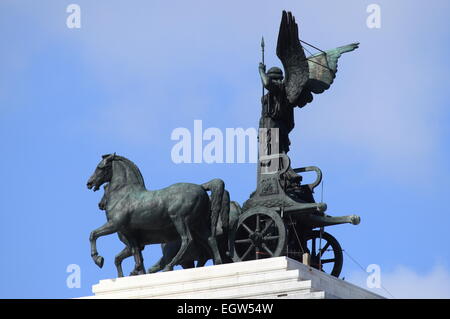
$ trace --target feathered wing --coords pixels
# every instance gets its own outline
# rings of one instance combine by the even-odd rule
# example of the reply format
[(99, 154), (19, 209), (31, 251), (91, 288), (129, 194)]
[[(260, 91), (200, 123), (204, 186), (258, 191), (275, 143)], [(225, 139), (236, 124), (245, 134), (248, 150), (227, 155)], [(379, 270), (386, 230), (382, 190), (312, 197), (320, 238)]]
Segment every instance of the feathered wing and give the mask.
[(303, 89), (298, 99), (295, 104), (302, 107), (313, 100), (313, 96), (311, 93), (319, 94), (322, 93), (330, 87), (337, 73), (337, 63), (339, 58), (343, 53), (350, 52), (359, 47), (359, 43), (353, 43), (348, 45), (343, 46), (330, 50), (313, 55), (307, 58), (309, 67), (309, 78), (305, 84)]
[(283, 11), (278, 37), (277, 48), (276, 52), (283, 65), (285, 72), (285, 84), (287, 96), (290, 103), (295, 104), (301, 94), (303, 87), (307, 82), (309, 78), (309, 68), (303, 48), (300, 44), (298, 33), (298, 27), (294, 17), (290, 12)]

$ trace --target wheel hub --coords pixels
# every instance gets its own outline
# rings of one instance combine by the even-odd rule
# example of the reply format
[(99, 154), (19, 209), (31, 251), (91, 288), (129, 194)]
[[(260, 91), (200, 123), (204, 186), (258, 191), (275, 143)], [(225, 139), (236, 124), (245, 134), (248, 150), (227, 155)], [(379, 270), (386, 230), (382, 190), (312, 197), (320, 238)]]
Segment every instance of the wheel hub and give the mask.
[(258, 232), (255, 232), (249, 236), (253, 243), (256, 247), (261, 247), (262, 245), (263, 237), (262, 233)]

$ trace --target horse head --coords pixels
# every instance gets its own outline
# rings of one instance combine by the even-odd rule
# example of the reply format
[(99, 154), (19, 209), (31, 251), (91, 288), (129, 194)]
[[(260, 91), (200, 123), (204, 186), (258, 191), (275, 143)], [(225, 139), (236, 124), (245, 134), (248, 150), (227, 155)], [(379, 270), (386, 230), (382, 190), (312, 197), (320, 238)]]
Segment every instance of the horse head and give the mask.
[(94, 172), (87, 182), (88, 189), (93, 189), (93, 191), (99, 190), (102, 185), (111, 181), (112, 175), (112, 163), (116, 155), (115, 153), (113, 154), (102, 155), (102, 159), (97, 166)]

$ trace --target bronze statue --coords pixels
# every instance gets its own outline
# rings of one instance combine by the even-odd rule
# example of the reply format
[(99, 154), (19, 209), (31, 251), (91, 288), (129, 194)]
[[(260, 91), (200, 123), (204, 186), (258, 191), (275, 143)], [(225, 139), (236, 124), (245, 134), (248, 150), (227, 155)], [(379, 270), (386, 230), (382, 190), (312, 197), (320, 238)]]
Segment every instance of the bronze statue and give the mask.
[[(298, 34), (298, 27), (295, 19), (290, 12), (283, 11), (279, 30), (276, 54), (281, 61), (285, 70), (286, 77), (284, 78), (282, 69), (273, 66), (266, 73), (266, 66), (262, 61), (259, 65), (259, 72), (263, 86), (269, 92), (262, 97), (262, 111), (259, 126), (268, 135), (260, 139), (262, 154), (266, 156), (278, 153), (287, 154), (290, 148), (289, 134), (295, 126), (294, 117), (294, 107), (302, 108), (313, 100), (312, 93), (319, 94), (328, 89), (332, 83), (337, 71), (337, 62), (342, 53), (353, 51), (359, 46), (358, 42), (306, 57), (305, 53)], [(302, 179), (289, 168), (285, 174), (288, 183), (287, 187), (296, 186)], [(273, 144), (277, 146), (278, 150), (273, 150)], [(261, 43), (264, 51), (264, 42)], [(280, 169), (284, 168), (280, 164)]]
[[(328, 205), (314, 200), (314, 189), (322, 182), (322, 171), (317, 167), (292, 168), (289, 156), (290, 145), (289, 134), (294, 127), (294, 107), (302, 108), (313, 100), (313, 94), (323, 93), (333, 83), (337, 70), (337, 62), (342, 53), (353, 51), (358, 47), (358, 42), (306, 57), (302, 43), (309, 44), (299, 39), (297, 23), (291, 13), (283, 10), (276, 52), (284, 67), (284, 73), (279, 67), (273, 67), (266, 71), (264, 60), (259, 64), (259, 72), (263, 86), (262, 109), (259, 125), (262, 133), (259, 137), (259, 156), (256, 191), (241, 205), (231, 200), (220, 178), (201, 185), (178, 183), (161, 190), (149, 191), (145, 188), (144, 181), (137, 166), (128, 159), (114, 154), (104, 155), (87, 184), (89, 189), (98, 190), (102, 185), (107, 184), (99, 208), (106, 212), (107, 223), (92, 232), (90, 238), (92, 258), (99, 267), (103, 267), (103, 257), (99, 256), (96, 247), (96, 238), (116, 232), (126, 247), (116, 256), (115, 262), (119, 277), (123, 275), (121, 263), (124, 258), (134, 255), (135, 265), (132, 275), (145, 273), (142, 251), (147, 244), (162, 243), (163, 256), (148, 272), (172, 270), (175, 265), (181, 265), (185, 268), (204, 265), (208, 259), (213, 259), (215, 264), (273, 257), (284, 255), (301, 261), (304, 253), (310, 254), (311, 266), (338, 277), (342, 268), (343, 258), (341, 246), (335, 238), (324, 231), (324, 227), (346, 223), (359, 224), (360, 218), (355, 215), (335, 217), (325, 214)], [(301, 184), (301, 173), (315, 171), (318, 177), (312, 184)], [(266, 169), (277, 163), (275, 170)]]

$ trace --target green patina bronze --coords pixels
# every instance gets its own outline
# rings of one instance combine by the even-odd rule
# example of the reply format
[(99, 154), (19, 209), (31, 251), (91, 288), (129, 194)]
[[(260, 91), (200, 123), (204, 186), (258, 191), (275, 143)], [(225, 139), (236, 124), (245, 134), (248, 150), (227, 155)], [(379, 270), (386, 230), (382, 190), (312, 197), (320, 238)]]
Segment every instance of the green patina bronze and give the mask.
[[(257, 188), (241, 206), (237, 202), (231, 201), (223, 180), (215, 179), (202, 185), (179, 183), (160, 190), (148, 191), (137, 166), (125, 158), (114, 154), (104, 155), (87, 184), (88, 188), (97, 190), (105, 184), (103, 197), (98, 207), (106, 212), (107, 223), (91, 233), (91, 256), (99, 267), (103, 267), (103, 257), (97, 254), (96, 238), (116, 232), (126, 247), (116, 256), (115, 262), (119, 278), (122, 274), (122, 260), (133, 255), (136, 265), (131, 275), (146, 273), (141, 252), (147, 244), (161, 243), (163, 255), (159, 261), (149, 269), (148, 273), (171, 270), (176, 264), (186, 268), (203, 266), (210, 258), (217, 264), (280, 256), (284, 255), (301, 261), (303, 254), (309, 253), (312, 267), (329, 272), (333, 276), (339, 276), (343, 261), (341, 246), (333, 236), (324, 231), (324, 227), (344, 223), (359, 224), (360, 218), (355, 215), (336, 217), (326, 215), (327, 205), (314, 199), (314, 189), (322, 182), (322, 171), (317, 167), (292, 168), (288, 153), (291, 147), (289, 135), (295, 126), (294, 115), (295, 108), (301, 108), (313, 101), (313, 94), (319, 94), (329, 89), (336, 76), (338, 60), (342, 54), (357, 49), (359, 44), (355, 43), (306, 56), (299, 36), (297, 23), (290, 12), (283, 11), (278, 37), (276, 53), (282, 63), (284, 71), (275, 66), (266, 71), (264, 60), (264, 40), (262, 41), (263, 59), (258, 68), (263, 87), (262, 108), (259, 124), (259, 160), (257, 166)], [(304, 172), (316, 172), (317, 178), (312, 184), (301, 184)], [(327, 264), (331, 266), (328, 270), (324, 269)]]

